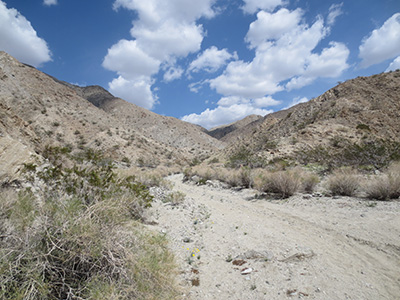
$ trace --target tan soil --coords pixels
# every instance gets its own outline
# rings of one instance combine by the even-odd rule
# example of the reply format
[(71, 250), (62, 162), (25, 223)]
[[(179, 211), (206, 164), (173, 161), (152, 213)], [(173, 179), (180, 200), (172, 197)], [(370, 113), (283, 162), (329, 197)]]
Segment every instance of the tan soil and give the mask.
[[(158, 224), (150, 227), (165, 234), (170, 239), (170, 246), (176, 256), (180, 271), (179, 279), (184, 289), (182, 298), (187, 299), (373, 299), (400, 299), (400, 202), (375, 202), (354, 198), (305, 197), (301, 193), (286, 200), (255, 199), (256, 191), (247, 189), (239, 191), (212, 186), (197, 186), (191, 183), (182, 183), (183, 175), (173, 175), (168, 178), (174, 185), (173, 190), (185, 193), (186, 197), (183, 203), (174, 207), (157, 199), (152, 209), (152, 217)], [(241, 275), (246, 268), (249, 274)]]

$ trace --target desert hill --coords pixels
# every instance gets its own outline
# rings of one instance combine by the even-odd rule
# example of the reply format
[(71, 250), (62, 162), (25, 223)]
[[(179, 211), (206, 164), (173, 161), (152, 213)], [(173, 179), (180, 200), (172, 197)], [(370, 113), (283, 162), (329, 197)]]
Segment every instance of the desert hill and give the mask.
[[(360, 77), (344, 82), (306, 103), (302, 103), (288, 109), (267, 115), (260, 121), (248, 124), (240, 130), (246, 134), (236, 134), (236, 139), (224, 151), (225, 157), (229, 157), (241, 149), (246, 149), (255, 157), (267, 161), (292, 158), (303, 163), (327, 161), (329, 157), (353, 160), (359, 155), (366, 155), (365, 161), (353, 161), (353, 163), (372, 164), (372, 165), (384, 163), (376, 160), (392, 159), (398, 156), (400, 137), (400, 70), (395, 72), (384, 73), (368, 77)], [(349, 160), (348, 164), (353, 164)], [(235, 134), (234, 130), (231, 134)]]
[(162, 116), (140, 107), (127, 102), (123, 99), (117, 98), (101, 87), (97, 86), (79, 87), (73, 86), (77, 93), (97, 107), (103, 110), (113, 116), (121, 119), (126, 127), (134, 127), (139, 132), (145, 136), (150, 137), (165, 145), (180, 149), (189, 149), (190, 154), (200, 155), (209, 152), (214, 149), (223, 149), (224, 143), (218, 141), (204, 133), (202, 128), (196, 125), (182, 121), (172, 117)]
[[(115, 97), (100, 86), (79, 87), (59, 80), (41, 72), (30, 66), (19, 62), (5, 52), (0, 52), (0, 150), (2, 154), (0, 158), (0, 178), (16, 172), (24, 162), (40, 159), (45, 148), (49, 146), (67, 147), (73, 150), (92, 148), (112, 157), (116, 162), (148, 166), (177, 164), (184, 165), (196, 158), (201, 158), (216, 154), (226, 161), (244, 149), (254, 165), (263, 165), (271, 161), (287, 159), (301, 163), (320, 162), (329, 157), (335, 160), (345, 157), (351, 163), (371, 164), (377, 166), (395, 157), (399, 147), (400, 137), (400, 71), (353, 79), (339, 85), (310, 101), (263, 117), (250, 116), (240, 121), (208, 131), (201, 127), (172, 118), (159, 115)], [(353, 160), (360, 154), (368, 156), (362, 162)]]
[(244, 128), (251, 128), (255, 126), (261, 121), (262, 121), (263, 117), (258, 115), (249, 115), (243, 119), (232, 123), (227, 125), (218, 126), (207, 131), (208, 134), (220, 140), (228, 143), (235, 140), (238, 136), (246, 134), (243, 132)]
[(224, 144), (208, 135), (199, 127), (174, 118), (161, 116), (115, 97), (99, 86), (79, 87), (62, 82), (28, 65), (23, 64), (4, 52), (0, 52), (0, 151), (1, 155), (0, 162), (1, 178), (13, 175), (23, 163), (39, 159), (46, 147), (69, 147), (72, 151), (87, 148), (96, 149), (118, 161), (123, 161), (135, 164), (139, 161), (141, 165), (153, 166), (160, 164), (184, 164), (194, 158), (223, 147)]

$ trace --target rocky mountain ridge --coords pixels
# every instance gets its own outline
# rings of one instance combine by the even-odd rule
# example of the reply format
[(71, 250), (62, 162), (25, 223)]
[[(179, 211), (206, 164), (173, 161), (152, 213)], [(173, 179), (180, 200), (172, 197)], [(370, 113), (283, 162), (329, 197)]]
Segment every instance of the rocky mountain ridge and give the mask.
[[(39, 159), (46, 147), (68, 147), (74, 150), (89, 148), (96, 149), (120, 162), (124, 161), (140, 165), (153, 166), (161, 164), (186, 164), (195, 157), (201, 157), (223, 147), (224, 143), (209, 136), (199, 127), (174, 118), (161, 116), (115, 97), (99, 86), (79, 87), (62, 82), (27, 65), (23, 64), (4, 52), (0, 52), (0, 149), (2, 154), (0, 161), (1, 177), (5, 177), (16, 172), (22, 163)], [(14, 156), (17, 163), (10, 163)]]
[(342, 83), (316, 98), (290, 108), (261, 117), (251, 116), (237, 122), (208, 131), (201, 127), (170, 117), (161, 116), (116, 97), (99, 86), (80, 87), (59, 80), (41, 72), (30, 66), (19, 62), (5, 52), (0, 53), (0, 180), (13, 178), (23, 163), (43, 159), (42, 153), (46, 147), (67, 147), (72, 150), (95, 149), (109, 156), (123, 167), (132, 165), (153, 167), (159, 165), (186, 165), (193, 161), (217, 155), (220, 161), (227, 161), (234, 154), (243, 148), (256, 159), (265, 162), (291, 158), (301, 163), (316, 161), (340, 154), (352, 147), (358, 151), (364, 151), (362, 147), (375, 147), (373, 155), (395, 158), (394, 154), (400, 141), (400, 71), (379, 74), (369, 77), (361, 77)]
[(320, 150), (321, 154), (325, 151), (325, 155), (335, 154), (355, 145), (362, 147), (370, 145), (375, 148), (396, 146), (400, 141), (400, 81), (400, 69), (394, 72), (384, 73), (368, 77), (360, 77), (344, 82), (306, 103), (302, 103), (288, 109), (274, 113), (265, 116), (261, 122), (251, 123), (241, 130), (247, 134), (237, 135), (238, 140), (224, 150), (225, 157), (228, 157), (238, 149), (244, 147), (257, 156), (267, 160), (272, 160), (287, 157), (294, 157), (296, 153)]

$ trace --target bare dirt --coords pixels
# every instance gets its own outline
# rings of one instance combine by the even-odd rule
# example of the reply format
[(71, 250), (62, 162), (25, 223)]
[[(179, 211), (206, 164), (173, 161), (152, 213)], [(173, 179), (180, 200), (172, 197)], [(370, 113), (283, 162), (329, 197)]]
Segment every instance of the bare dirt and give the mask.
[(201, 186), (182, 182), (183, 175), (174, 175), (167, 178), (174, 184), (173, 191), (183, 192), (186, 196), (184, 202), (176, 206), (157, 200), (151, 210), (152, 219), (159, 224), (150, 227), (165, 234), (170, 241), (170, 247), (176, 256), (182, 288), (182, 298), (187, 299), (350, 299), (400, 299), (400, 201), (376, 202), (346, 197), (333, 198), (298, 194), (286, 200), (256, 199), (257, 192), (249, 189), (237, 190), (220, 188), (217, 183)]

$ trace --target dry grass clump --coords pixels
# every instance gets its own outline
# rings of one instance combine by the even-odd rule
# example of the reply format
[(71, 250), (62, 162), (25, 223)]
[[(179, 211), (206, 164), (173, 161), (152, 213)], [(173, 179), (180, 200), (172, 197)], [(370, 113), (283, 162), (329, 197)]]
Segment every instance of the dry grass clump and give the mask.
[(157, 235), (147, 233), (142, 226), (134, 220), (138, 199), (131, 194), (123, 194), (88, 203), (84, 199), (65, 197), (47, 197), (41, 200), (36, 198), (29, 192), (15, 194), (1, 194), (0, 201), (0, 299), (173, 299), (176, 294), (169, 274), (173, 274), (174, 265), (172, 255), (167, 249), (165, 239)]
[(254, 181), (255, 188), (263, 192), (267, 193), (271, 193), (276, 195), (281, 198), (287, 198), (295, 194), (300, 189), (301, 185), (301, 176), (299, 170), (295, 169), (290, 170), (271, 172), (267, 171), (259, 173), (258, 174)]
[(386, 172), (371, 179), (367, 181), (367, 183), (364, 188), (368, 199), (383, 200), (396, 199), (400, 197), (400, 163), (397, 162), (390, 165)]
[(217, 174), (216, 179), (223, 182), (227, 183), (230, 187), (239, 187), (248, 188), (252, 186), (252, 170), (246, 167), (242, 167), (238, 169), (232, 169), (220, 168), (216, 174)]
[(204, 184), (208, 180), (218, 180), (227, 184), (231, 187), (235, 187), (254, 188), (263, 192), (277, 194), (279, 197), (286, 198), (301, 190), (311, 193), (319, 182), (318, 176), (308, 172), (304, 172), (299, 168), (288, 170), (283, 170), (271, 171), (264, 169), (251, 169), (247, 167), (242, 167), (235, 169), (222, 167), (216, 168), (201, 165), (185, 170), (185, 178), (189, 179), (196, 175), (200, 178), (198, 184)]
[(173, 206), (176, 206), (182, 204), (184, 201), (186, 196), (183, 192), (177, 191), (173, 192), (170, 192), (168, 193), (163, 201), (165, 203), (169, 203)]
[(312, 173), (308, 172), (302, 172), (301, 175), (302, 190), (305, 192), (310, 193), (312, 193), (317, 185), (320, 181), (319, 177), (316, 175)]
[(211, 167), (204, 165), (197, 165), (195, 166), (190, 168), (186, 168), (184, 171), (184, 176), (185, 180), (191, 180), (195, 176), (199, 177), (197, 184), (205, 184), (207, 180), (219, 180), (220, 175), (217, 170)]
[(327, 187), (330, 192), (334, 195), (347, 196), (354, 196), (359, 188), (360, 186), (360, 181), (359, 177), (352, 169), (348, 168), (345, 168), (334, 171), (329, 177), (327, 183)]
[(164, 178), (172, 174), (178, 173), (181, 171), (180, 168), (176, 167), (156, 166), (158, 167), (149, 169), (133, 167), (123, 170), (118, 170), (118, 173), (124, 177), (134, 176), (137, 181), (143, 184), (148, 187), (156, 187), (154, 186), (161, 187), (170, 188), (170, 182)]
[(246, 167), (242, 167), (238, 169), (230, 169), (222, 167), (214, 167), (199, 165), (192, 168), (186, 169), (184, 173), (186, 179), (190, 179), (194, 176), (199, 176), (198, 184), (205, 184), (209, 180), (217, 180), (226, 183), (232, 187), (251, 187), (252, 183), (252, 170)]
[[(62, 164), (25, 168), (26, 179), (34, 186), (41, 186), (41, 192), (36, 195), (27, 190), (18, 194), (7, 194), (0, 190), (0, 299), (172, 299), (177, 295), (172, 276), (174, 268), (173, 257), (167, 248), (165, 239), (157, 235), (147, 233), (140, 223), (145, 209), (151, 205), (153, 199), (147, 187), (138, 181), (135, 176), (121, 177), (115, 173), (112, 162), (92, 150), (88, 149), (75, 157), (69, 156), (75, 163), (71, 169)], [(59, 161), (60, 152), (58, 148), (48, 147), (48, 155), (55, 161)]]

